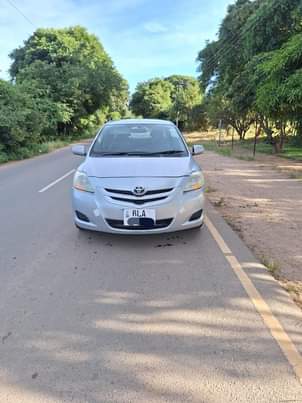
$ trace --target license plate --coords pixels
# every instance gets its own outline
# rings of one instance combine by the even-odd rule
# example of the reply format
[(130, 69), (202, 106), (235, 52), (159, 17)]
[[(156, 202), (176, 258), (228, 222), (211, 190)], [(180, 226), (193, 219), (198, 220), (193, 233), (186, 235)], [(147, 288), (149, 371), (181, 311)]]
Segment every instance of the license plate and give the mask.
[(125, 210), (124, 211), (124, 225), (133, 226), (137, 225), (137, 226), (141, 225), (142, 221), (145, 219), (149, 221), (153, 220), (153, 223), (155, 223), (156, 216), (155, 214), (155, 210), (153, 209), (127, 209)]

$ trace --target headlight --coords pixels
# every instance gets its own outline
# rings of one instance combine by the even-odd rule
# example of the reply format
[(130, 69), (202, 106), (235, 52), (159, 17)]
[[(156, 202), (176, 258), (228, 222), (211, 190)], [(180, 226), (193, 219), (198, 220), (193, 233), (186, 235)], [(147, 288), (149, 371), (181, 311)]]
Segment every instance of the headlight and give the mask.
[(204, 179), (203, 175), (201, 171), (195, 171), (197, 172), (193, 172), (189, 178), (188, 178), (184, 188), (184, 192), (188, 192), (201, 189), (204, 185)]
[(87, 192), (94, 193), (94, 190), (90, 182), (86, 173), (80, 171), (76, 171), (73, 182), (73, 187), (78, 190)]

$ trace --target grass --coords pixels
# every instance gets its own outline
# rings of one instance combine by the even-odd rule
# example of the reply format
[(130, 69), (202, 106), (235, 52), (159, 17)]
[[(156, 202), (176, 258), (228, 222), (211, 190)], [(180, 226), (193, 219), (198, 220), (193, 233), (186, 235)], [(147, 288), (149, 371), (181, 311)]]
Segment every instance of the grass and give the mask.
[(300, 282), (289, 281), (282, 277), (281, 274), (280, 268), (277, 262), (272, 259), (271, 259), (264, 256), (260, 259), (263, 264), (271, 274), (281, 285), (289, 294), (295, 303), (302, 309), (302, 283)]
[(282, 156), (286, 158), (298, 161), (302, 161), (302, 146), (298, 147), (299, 146), (290, 145), (286, 145), (282, 153)]
[[(235, 140), (233, 150), (232, 147), (232, 142), (230, 137), (222, 136), (222, 141), (221, 146), (218, 146), (216, 139), (218, 138), (218, 133), (214, 131), (210, 132), (203, 132), (187, 133), (186, 136), (188, 144), (191, 145), (200, 143), (205, 146), (206, 150), (213, 151), (224, 156), (231, 156), (243, 160), (250, 161), (254, 159), (253, 153), (254, 141), (251, 132), (245, 141)], [(294, 137), (289, 142), (285, 144), (283, 151), (278, 155), (281, 157), (296, 161), (302, 161), (302, 145), (294, 144)], [(258, 139), (256, 149), (256, 154), (259, 153), (270, 155), (275, 155), (272, 145), (266, 143), (264, 138), (262, 137)]]
[[(8, 154), (0, 150), (0, 164), (7, 163), (7, 162), (21, 160), (48, 153), (60, 148), (64, 147), (76, 141), (75, 139), (68, 138), (63, 140), (62, 139), (45, 142), (38, 144), (34, 144), (26, 147), (22, 147), (18, 148), (15, 152)], [(81, 139), (77, 140), (81, 142)]]
[(222, 196), (221, 198), (213, 204), (217, 207), (223, 207), (225, 204), (225, 200)]
[[(201, 139), (200, 142), (204, 145), (205, 149), (209, 151), (213, 151), (222, 155), (227, 156), (232, 156), (232, 149), (229, 147), (224, 147), (226, 146), (220, 147), (219, 148), (215, 140), (209, 140)], [(189, 141), (188, 143), (189, 145), (193, 145), (195, 143)]]
[(209, 186), (207, 186), (205, 191), (207, 192), (205, 193), (212, 193), (216, 192), (216, 189), (213, 188)]
[[(284, 148), (280, 154), (278, 155), (280, 156), (289, 159), (297, 161), (302, 161), (302, 145), (293, 144), (292, 145), (290, 141), (289, 143), (285, 144)], [(270, 144), (265, 143), (264, 139), (260, 138), (257, 143), (256, 152), (265, 153), (263, 154), (273, 155), (274, 151), (272, 145)], [(240, 146), (244, 148), (252, 151), (253, 147), (253, 141), (249, 140), (245, 140), (247, 141), (240, 142)]]
[(302, 180), (302, 174), (298, 172), (289, 172), (289, 178), (292, 179), (297, 179)]
[(277, 279), (279, 278), (280, 268), (277, 262), (276, 263), (273, 259), (263, 256), (261, 260), (262, 263), (272, 275), (273, 277)]
[(70, 140), (69, 141), (65, 140), (54, 140), (56, 141), (51, 141), (38, 144), (34, 144), (27, 147), (22, 147), (18, 148), (15, 152), (8, 154), (4, 152), (0, 152), (0, 163), (5, 163), (11, 161), (21, 160), (33, 157), (42, 154), (48, 153), (57, 149), (65, 146), (69, 144)]

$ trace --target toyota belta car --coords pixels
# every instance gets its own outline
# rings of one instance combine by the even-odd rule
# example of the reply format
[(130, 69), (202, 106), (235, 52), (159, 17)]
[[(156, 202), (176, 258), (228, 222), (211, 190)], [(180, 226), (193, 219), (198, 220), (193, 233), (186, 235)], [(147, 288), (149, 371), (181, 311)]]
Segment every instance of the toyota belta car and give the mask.
[(203, 146), (196, 145), (189, 149), (179, 129), (171, 122), (162, 120), (136, 119), (117, 120), (106, 123), (100, 130), (87, 151), (85, 145), (73, 145), (73, 154), (87, 156), (75, 173), (73, 183), (72, 198), (75, 224), (78, 228), (112, 233), (135, 234), (160, 233), (183, 230), (202, 226), (204, 217), (204, 179), (201, 169), (192, 156), (203, 153)]

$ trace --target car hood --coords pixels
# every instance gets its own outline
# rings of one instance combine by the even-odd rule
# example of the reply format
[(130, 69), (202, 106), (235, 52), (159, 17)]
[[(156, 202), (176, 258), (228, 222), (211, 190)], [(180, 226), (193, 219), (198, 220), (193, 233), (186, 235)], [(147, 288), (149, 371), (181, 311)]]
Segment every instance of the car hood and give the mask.
[(81, 167), (81, 170), (85, 171), (89, 177), (105, 178), (128, 177), (179, 177), (188, 175), (193, 171), (199, 169), (198, 164), (189, 156), (187, 157), (162, 157), (158, 158), (146, 157), (102, 157), (98, 158), (88, 157)]

